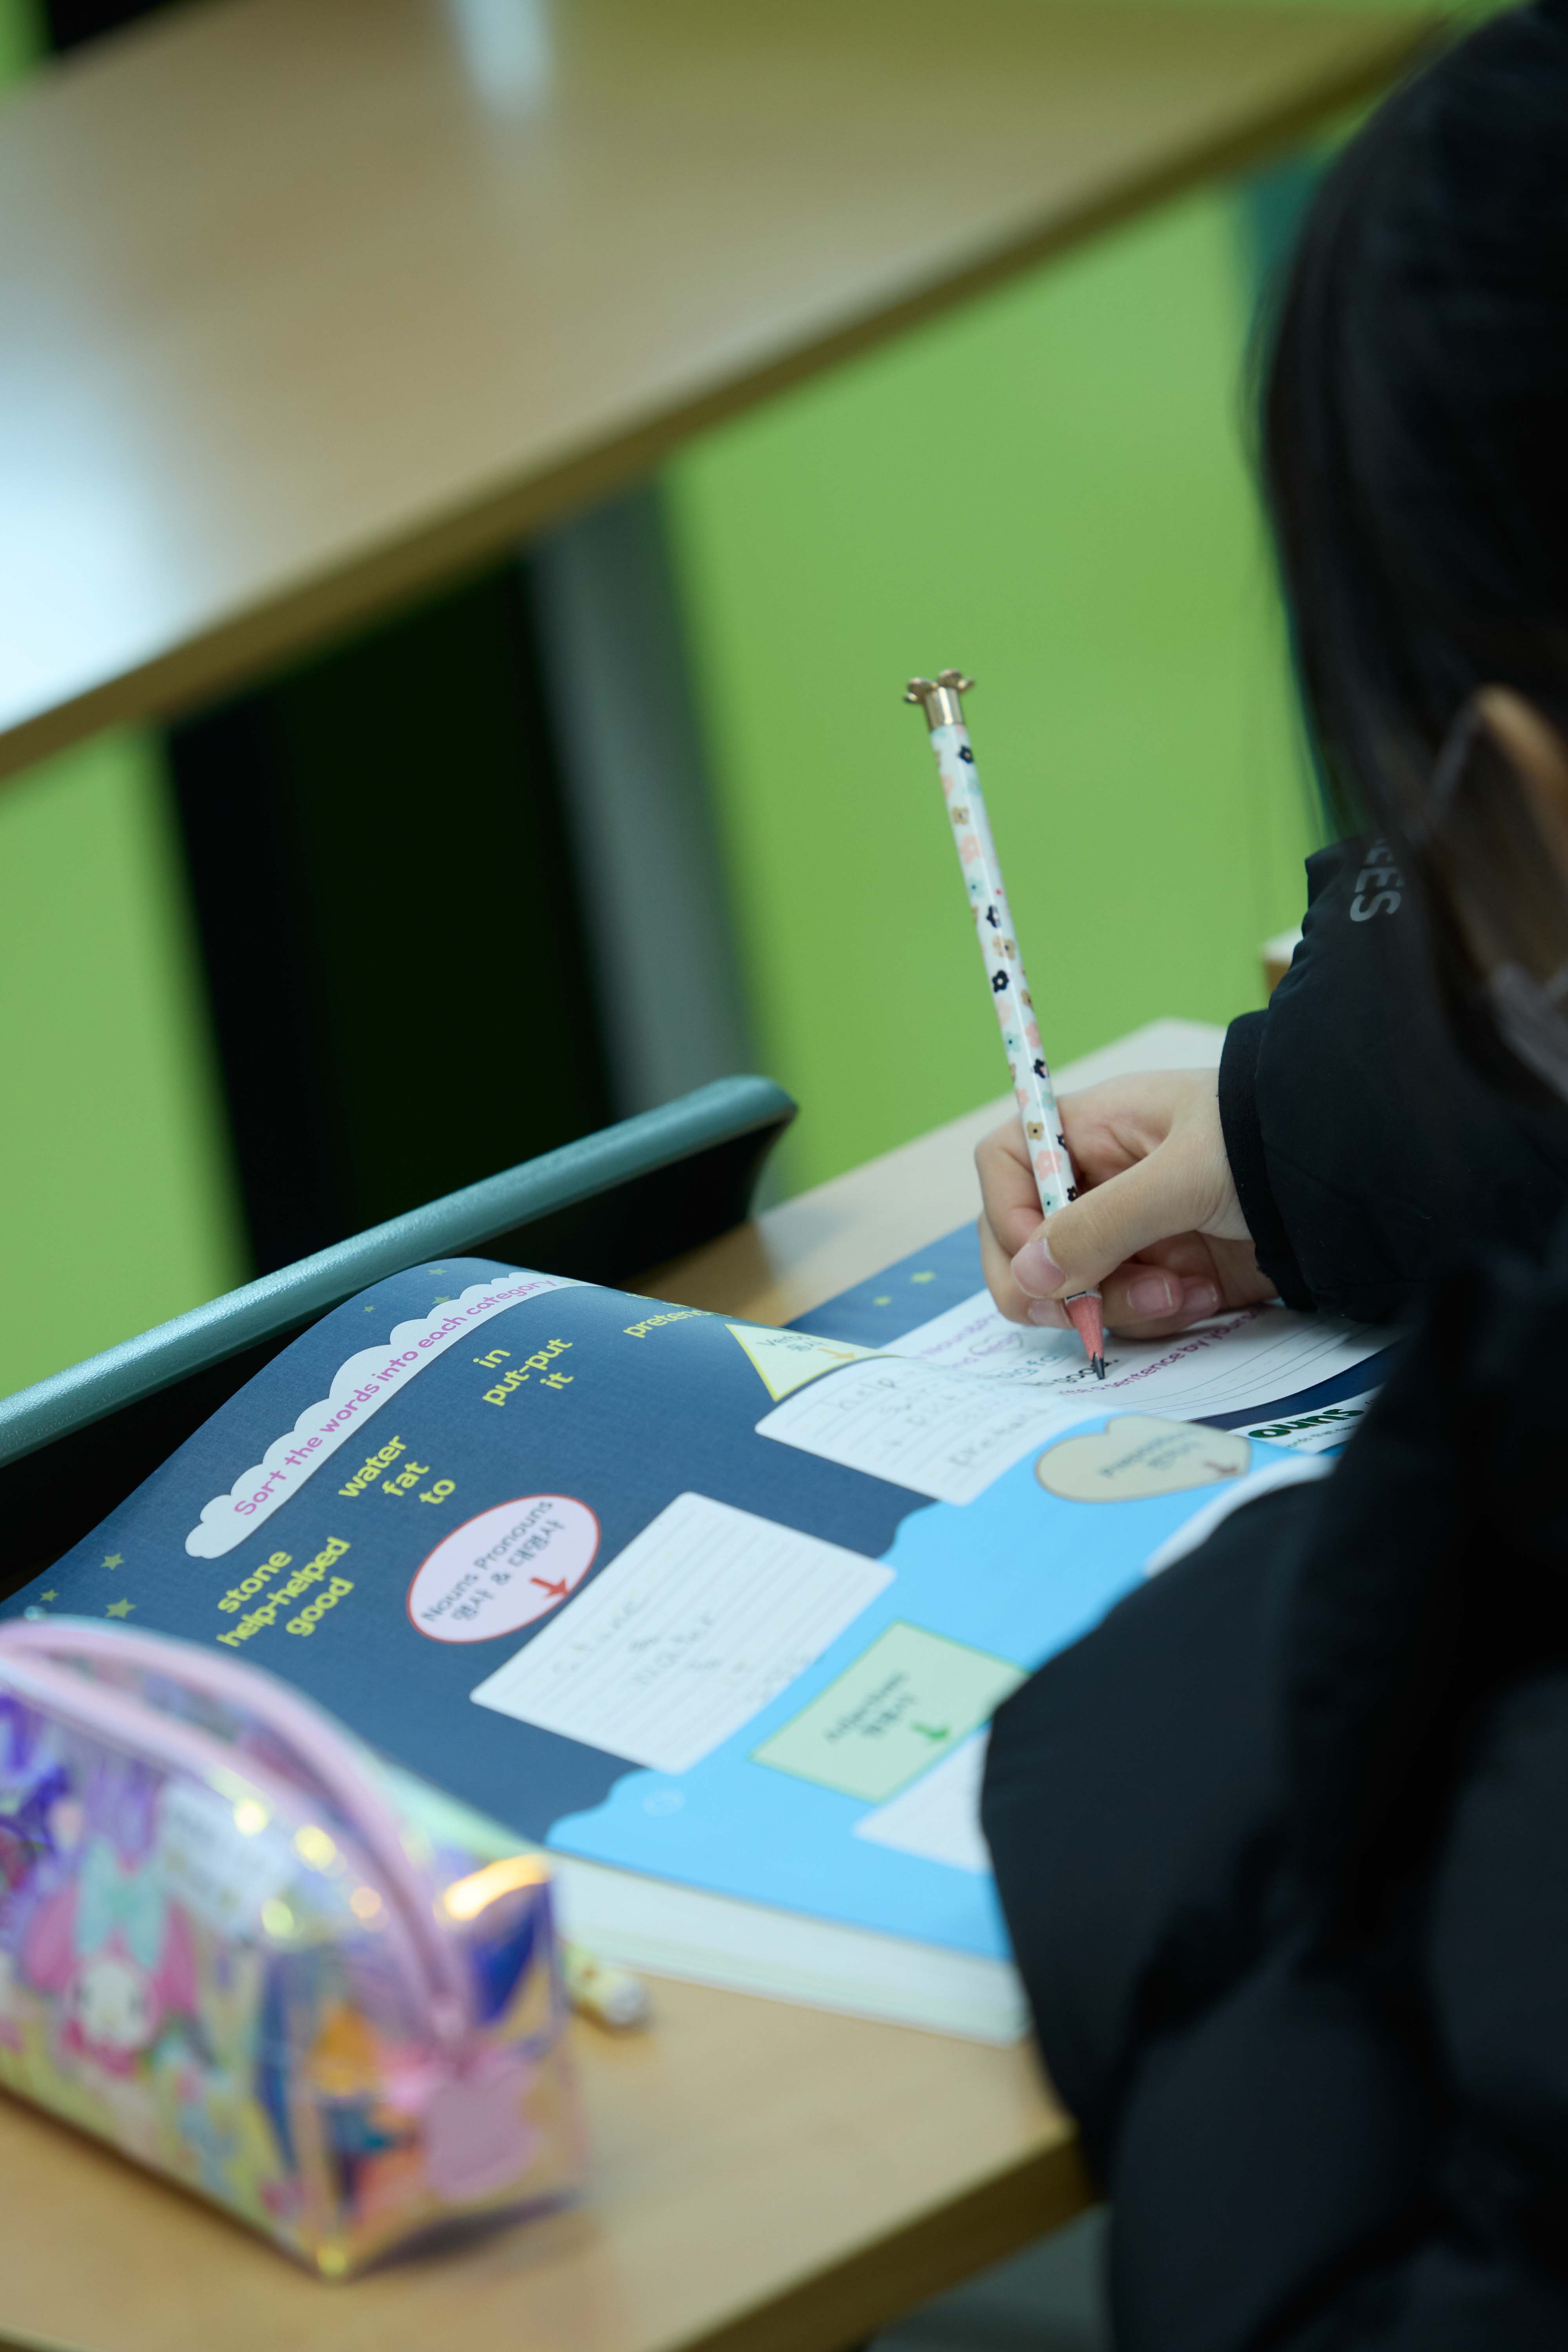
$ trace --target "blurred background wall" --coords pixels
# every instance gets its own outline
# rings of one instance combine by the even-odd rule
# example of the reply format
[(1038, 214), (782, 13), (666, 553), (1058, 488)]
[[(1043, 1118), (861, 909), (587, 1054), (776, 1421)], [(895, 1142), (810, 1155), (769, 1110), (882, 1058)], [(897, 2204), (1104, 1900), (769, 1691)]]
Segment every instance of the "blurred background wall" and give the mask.
[[(711, 437), (675, 462), (666, 479), (762, 1055), (803, 1104), (789, 1173), (816, 1181), (1006, 1087), (917, 716), (897, 699), (907, 674), (960, 663), (980, 680), (968, 710), (1052, 1056), (1064, 1059), (1164, 1013), (1219, 1021), (1258, 1000), (1258, 940), (1297, 919), (1310, 817), (1289, 701), (1278, 614), (1243, 447), (1241, 378), (1254, 303), (1253, 205), (1231, 188), (1189, 198)], [(895, 1029), (899, 1055), (868, 1054), (864, 1040)]]
[[(750, 1058), (794, 1091), (803, 1109), (776, 1183), (798, 1190), (999, 1092), (1003, 1077), (916, 716), (898, 700), (907, 674), (961, 661), (982, 680), (971, 713), (1052, 1053), (1063, 1059), (1162, 1013), (1219, 1020), (1259, 1000), (1258, 941), (1298, 919), (1312, 818), (1244, 443), (1242, 379), (1260, 270), (1285, 241), (1310, 171), (1303, 163), (1186, 199), (719, 431), (683, 452), (658, 482), (745, 1003), (735, 1010)], [(9, 1240), (0, 1391), (21, 1384), (243, 1279), (255, 1263), (193, 910), (189, 860), (164, 738), (115, 733), (47, 763), (0, 792), (0, 1212)], [(0, 0), (0, 74), (19, 79), (46, 47), (50, 26), (30, 0)], [(595, 1124), (609, 1097), (584, 1080), (542, 1143)]]

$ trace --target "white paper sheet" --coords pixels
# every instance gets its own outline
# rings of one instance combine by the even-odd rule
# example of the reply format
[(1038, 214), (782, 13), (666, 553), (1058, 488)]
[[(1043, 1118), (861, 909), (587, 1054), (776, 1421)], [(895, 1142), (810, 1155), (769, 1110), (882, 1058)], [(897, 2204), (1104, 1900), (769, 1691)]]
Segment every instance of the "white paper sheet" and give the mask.
[(862, 1839), (983, 1876), (990, 1873), (990, 1857), (980, 1825), (980, 1795), (989, 1730), (979, 1731), (906, 1790), (855, 1823), (852, 1833)]
[(1031, 1448), (1094, 1409), (1096, 1401), (963, 1378), (885, 1354), (829, 1375), (793, 1396), (757, 1423), (758, 1433), (942, 1501), (963, 1504), (971, 1501)]
[(1387, 1339), (1363, 1328), (1270, 1305), (1245, 1308), (1172, 1339), (1140, 1341), (1108, 1336), (1105, 1382), (1094, 1379), (1075, 1332), (1030, 1330), (1005, 1320), (984, 1290), (889, 1345), (888, 1352), (948, 1371), (1020, 1384), (1053, 1397), (1077, 1399), (1085, 1412), (1101, 1404), (1195, 1419), (1256, 1408), (1261, 1417), (1268, 1404), (1347, 1371), (1379, 1352)]
[(655, 1769), (677, 1775), (694, 1767), (808, 1666), (892, 1579), (892, 1570), (864, 1556), (702, 1496), (680, 1495), (534, 1639), (469, 1694), (475, 1703)]

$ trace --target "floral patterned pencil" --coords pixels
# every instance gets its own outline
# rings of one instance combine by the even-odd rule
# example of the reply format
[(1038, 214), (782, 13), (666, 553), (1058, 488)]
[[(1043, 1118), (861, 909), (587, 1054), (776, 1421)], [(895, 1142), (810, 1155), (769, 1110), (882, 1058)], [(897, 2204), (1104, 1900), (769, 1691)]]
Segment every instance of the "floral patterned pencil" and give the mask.
[[(961, 698), (975, 683), (954, 668), (910, 681), (903, 698), (924, 710), (987, 976), (1011, 1070), (1014, 1088), (1044, 1217), (1048, 1217), (1077, 1196), (1077, 1186), (1033, 1003), (1014, 930), (1002, 869), (995, 851)], [(1078, 1293), (1062, 1302), (1098, 1377), (1104, 1379), (1103, 1314), (1099, 1290)]]

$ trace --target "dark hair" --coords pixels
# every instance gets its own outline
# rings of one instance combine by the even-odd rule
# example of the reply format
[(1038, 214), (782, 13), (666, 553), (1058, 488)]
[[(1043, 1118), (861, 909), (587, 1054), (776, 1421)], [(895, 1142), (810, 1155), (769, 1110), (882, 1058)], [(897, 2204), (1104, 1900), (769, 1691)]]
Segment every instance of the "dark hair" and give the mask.
[(1425, 882), (1439, 931), (1491, 945), (1544, 976), (1568, 958), (1568, 901), (1499, 747), (1463, 722), (1473, 695), (1486, 683), (1512, 685), (1568, 738), (1568, 0), (1542, 0), (1494, 19), (1438, 56), (1393, 96), (1339, 155), (1311, 205), (1273, 331), (1263, 409), (1263, 467), (1303, 696), (1331, 820), (1341, 831), (1369, 824), (1393, 838)]

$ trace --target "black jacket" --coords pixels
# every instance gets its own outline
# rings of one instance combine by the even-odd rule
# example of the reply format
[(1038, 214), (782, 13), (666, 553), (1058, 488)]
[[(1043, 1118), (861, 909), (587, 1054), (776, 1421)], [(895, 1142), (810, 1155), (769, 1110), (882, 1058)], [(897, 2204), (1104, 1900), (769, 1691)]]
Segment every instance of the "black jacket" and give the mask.
[(1451, 1045), (1424, 953), (1415, 904), (1377, 844), (1335, 846), (1310, 859), (1303, 944), (1268, 1008), (1232, 1023), (1222, 1062), (1220, 1097), (1228, 1158), (1260, 1264), (1288, 1303), (1378, 1323), (1407, 1317), (1434, 1270), (1478, 1241), (1502, 1240), (1533, 1256), (1542, 1253), (1568, 1198), (1568, 1114), (1500, 1103)]
[(1461, 2352), (1568, 2346), (1568, 1235), (1551, 1243), (1568, 1192), (1568, 1119), (1502, 1108), (1458, 1060), (1433, 1010), (1408, 901), (1384, 856), (1350, 850), (1315, 858), (1306, 943), (1268, 1010), (1233, 1025), (1221, 1079), (1227, 1148), (1260, 1258), (1289, 1300), (1412, 1325), (1396, 1372), (1331, 1477), (1252, 1503), (1029, 1682), (997, 1716), (983, 1814), (1047, 2063), (1114, 2203), (1110, 2284), (1121, 2352)]

